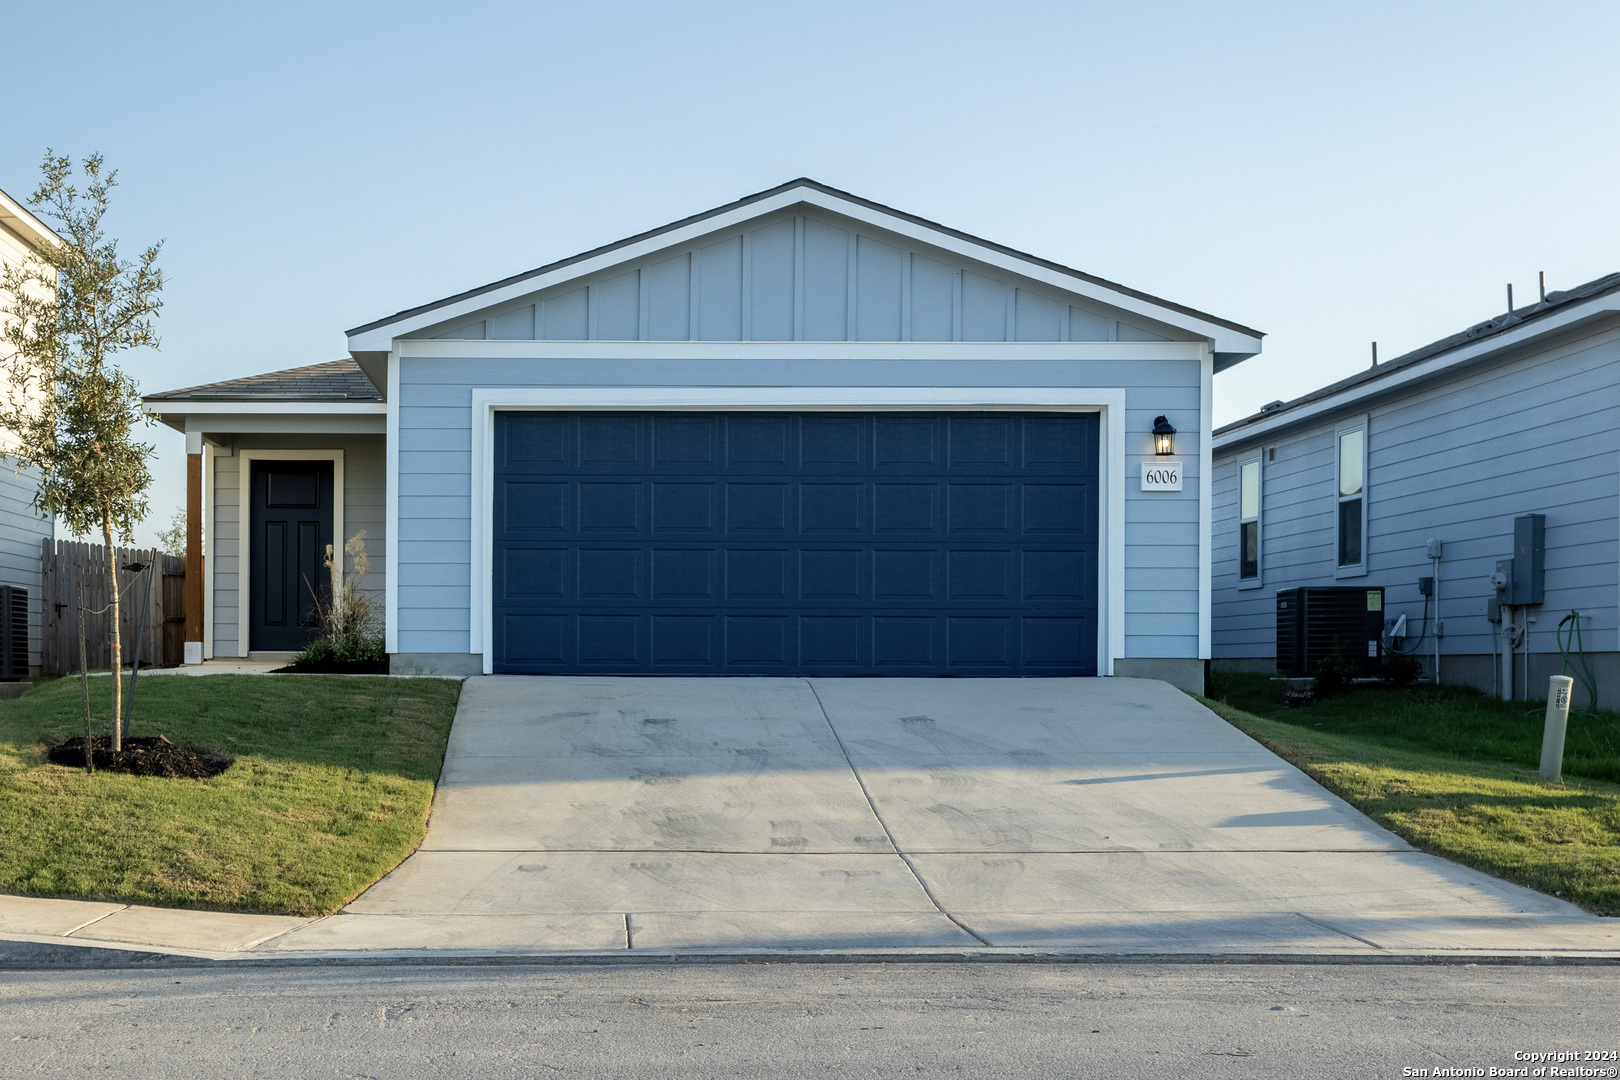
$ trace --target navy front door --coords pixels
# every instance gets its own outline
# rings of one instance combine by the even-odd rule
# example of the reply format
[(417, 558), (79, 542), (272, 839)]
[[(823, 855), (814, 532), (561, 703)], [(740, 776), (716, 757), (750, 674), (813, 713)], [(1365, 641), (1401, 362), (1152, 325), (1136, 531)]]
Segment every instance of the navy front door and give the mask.
[(330, 592), (329, 574), (324, 565), (327, 545), (333, 542), (333, 463), (329, 461), (253, 461), (251, 473), (250, 502), (250, 556), (249, 643), (250, 650), (282, 651), (303, 649), (318, 628), (317, 600), (324, 602)]
[(498, 672), (891, 675), (1088, 675), (1097, 671), (1098, 420), (1095, 414), (931, 413), (578, 414), (503, 412), (496, 414), (492, 575), (494, 666)]

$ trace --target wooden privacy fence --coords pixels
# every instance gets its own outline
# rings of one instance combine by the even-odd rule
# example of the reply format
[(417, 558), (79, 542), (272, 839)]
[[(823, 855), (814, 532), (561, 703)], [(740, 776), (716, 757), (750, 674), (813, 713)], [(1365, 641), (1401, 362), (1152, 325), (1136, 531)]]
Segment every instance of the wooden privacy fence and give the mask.
[[(117, 549), (118, 587), (122, 589), (121, 628), (123, 664), (133, 664), (136, 628), (144, 620), (141, 649), (141, 666), (175, 666), (182, 662), (184, 641), (184, 591), (185, 559), (153, 549)], [(65, 674), (79, 670), (78, 582), (83, 582), (83, 606), (92, 613), (108, 608), (112, 597), (103, 545), (45, 538), (42, 543), (42, 629), (41, 666), (47, 674)], [(86, 645), (89, 668), (106, 670), (110, 665), (109, 610), (86, 616)], [(136, 562), (152, 566), (149, 598), (145, 574), (130, 574), (122, 568)]]

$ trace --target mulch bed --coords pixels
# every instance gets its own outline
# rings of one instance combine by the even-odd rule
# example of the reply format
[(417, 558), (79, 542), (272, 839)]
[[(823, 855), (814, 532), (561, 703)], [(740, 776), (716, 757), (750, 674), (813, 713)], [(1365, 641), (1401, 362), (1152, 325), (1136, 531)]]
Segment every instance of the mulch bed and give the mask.
[(313, 663), (294, 663), (280, 668), (272, 669), (271, 673), (338, 674), (361, 675), (389, 675), (389, 662), (385, 659), (378, 661), (320, 661)]
[[(224, 772), (232, 763), (232, 758), (222, 754), (178, 746), (162, 736), (148, 737), (127, 737), (122, 740), (122, 750), (115, 754), (110, 748), (110, 737), (96, 735), (90, 744), (94, 768), (140, 776), (171, 778), (208, 778)], [(83, 769), (85, 762), (85, 737), (75, 736), (47, 748), (47, 757), (52, 763)]]

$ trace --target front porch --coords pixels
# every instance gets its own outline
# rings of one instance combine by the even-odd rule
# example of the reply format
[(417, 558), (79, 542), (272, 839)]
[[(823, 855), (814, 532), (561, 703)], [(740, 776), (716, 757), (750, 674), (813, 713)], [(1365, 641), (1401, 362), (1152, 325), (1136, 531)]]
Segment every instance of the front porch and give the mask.
[(187, 445), (187, 515), (185, 663), (192, 666), (217, 658), (276, 661), (295, 653), (315, 630), (315, 604), (334, 587), (325, 565), (328, 544), (340, 551), (346, 541), (363, 532), (371, 570), (361, 585), (381, 612), (386, 579), (386, 407), (378, 390), (351, 359), (150, 395), (145, 404), (160, 421), (185, 433)]

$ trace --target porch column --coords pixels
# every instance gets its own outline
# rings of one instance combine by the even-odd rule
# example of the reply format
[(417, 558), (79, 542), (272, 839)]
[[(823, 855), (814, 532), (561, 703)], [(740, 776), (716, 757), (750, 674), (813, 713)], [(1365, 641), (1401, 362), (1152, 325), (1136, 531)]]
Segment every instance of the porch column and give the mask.
[(190, 665), (203, 663), (204, 614), (204, 590), (202, 544), (203, 486), (202, 433), (187, 432), (187, 505), (184, 592), (185, 630), (184, 663)]

